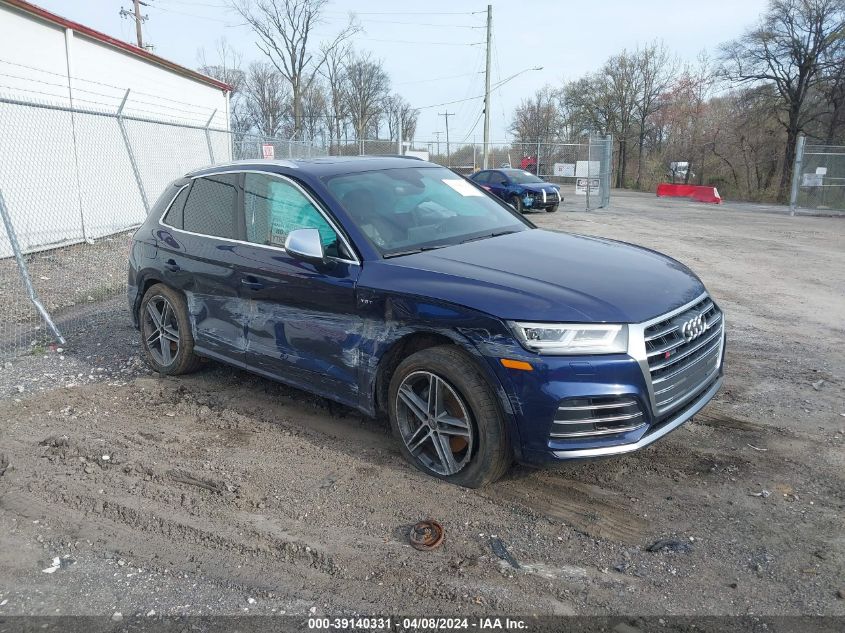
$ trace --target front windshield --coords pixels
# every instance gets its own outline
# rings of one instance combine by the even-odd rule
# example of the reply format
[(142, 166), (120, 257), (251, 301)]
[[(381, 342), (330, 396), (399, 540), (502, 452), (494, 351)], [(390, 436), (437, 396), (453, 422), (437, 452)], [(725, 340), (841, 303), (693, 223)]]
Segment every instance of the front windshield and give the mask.
[(518, 170), (511, 171), (505, 172), (512, 182), (519, 184), (540, 183), (544, 181), (528, 171)]
[(448, 169), (433, 167), (410, 167), (357, 173), (331, 177), (327, 181), (328, 189), (383, 256), (394, 256), (528, 229), (527, 223), (472, 184)]

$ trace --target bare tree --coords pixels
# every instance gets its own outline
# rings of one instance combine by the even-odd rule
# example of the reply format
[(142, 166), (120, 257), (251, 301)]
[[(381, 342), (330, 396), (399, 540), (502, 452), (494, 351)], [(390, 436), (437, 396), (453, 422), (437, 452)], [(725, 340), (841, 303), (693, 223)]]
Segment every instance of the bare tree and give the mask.
[(650, 131), (651, 118), (657, 113), (662, 106), (661, 96), (665, 94), (674, 79), (676, 68), (663, 42), (655, 42), (635, 52), (636, 71), (639, 75), (639, 94), (635, 97), (634, 112), (638, 128), (638, 145), (636, 187), (641, 189), (645, 139)]
[(724, 74), (735, 82), (772, 82), (778, 91), (783, 115), (781, 121), (787, 131), (778, 197), (782, 201), (786, 200), (792, 174), (796, 143), (799, 134), (817, 114), (807, 107), (809, 95), (835, 65), (844, 63), (842, 52), (845, 45), (845, 3), (841, 0), (771, 0), (768, 9), (758, 26), (749, 30), (740, 38), (722, 46)]
[(348, 44), (344, 43), (338, 46), (328, 48), (324, 52), (325, 62), (319, 71), (327, 85), (327, 106), (325, 114), (330, 132), (329, 136), (330, 144), (334, 142), (340, 142), (342, 129), (349, 114), (348, 97), (348, 78), (346, 72), (346, 64), (351, 54), (351, 50)]
[(404, 141), (412, 142), (415, 135), (418, 117), (418, 110), (412, 108), (408, 102), (401, 96), (395, 93), (385, 98), (384, 103), (384, 111), (387, 123), (389, 137), (391, 141), (397, 141), (401, 138)]
[(231, 0), (232, 6), (252, 28), (258, 38), (257, 46), (270, 60), (289, 84), (292, 93), (293, 131), (295, 137), (299, 139), (302, 132), (302, 102), (304, 94), (311, 88), (330, 51), (339, 47), (361, 29), (351, 14), (347, 25), (330, 40), (317, 46), (312, 40), (314, 28), (322, 23), (322, 14), (329, 0)]
[(313, 143), (318, 136), (326, 130), (324, 124), (327, 105), (326, 95), (323, 86), (320, 82), (316, 82), (304, 93), (302, 102), (303, 108), (302, 114), (304, 139)]
[(510, 130), (518, 143), (549, 143), (558, 139), (564, 127), (563, 115), (557, 105), (557, 93), (549, 86), (545, 86), (528, 99), (524, 99), (516, 109), (511, 123)]
[(289, 119), (290, 105), (290, 93), (284, 78), (273, 65), (267, 62), (254, 62), (249, 66), (244, 86), (244, 94), (246, 105), (246, 109), (253, 127), (261, 134), (265, 136), (278, 136)]
[(363, 140), (376, 124), (381, 113), (384, 100), (389, 91), (390, 85), (390, 79), (380, 61), (372, 59), (369, 53), (354, 55), (346, 65), (345, 70), (348, 82), (348, 102), (351, 122), (357, 140)]
[(231, 88), (230, 95), (230, 126), (232, 131), (238, 135), (247, 132), (252, 125), (246, 111), (243, 93), (245, 81), (245, 74), (241, 67), (242, 63), (241, 55), (230, 46), (225, 38), (220, 38), (215, 45), (216, 60), (210, 61), (207, 57), (204, 49), (200, 49), (198, 55), (200, 72), (226, 84)]

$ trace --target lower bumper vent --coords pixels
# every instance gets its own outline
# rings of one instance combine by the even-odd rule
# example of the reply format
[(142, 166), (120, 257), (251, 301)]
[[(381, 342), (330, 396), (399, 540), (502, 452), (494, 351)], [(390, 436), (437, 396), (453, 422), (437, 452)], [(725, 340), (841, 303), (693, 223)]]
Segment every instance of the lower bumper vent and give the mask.
[(606, 435), (628, 432), (646, 425), (643, 413), (637, 400), (630, 396), (597, 396), (595, 397), (573, 398), (561, 401), (552, 426), (550, 437), (554, 439)]

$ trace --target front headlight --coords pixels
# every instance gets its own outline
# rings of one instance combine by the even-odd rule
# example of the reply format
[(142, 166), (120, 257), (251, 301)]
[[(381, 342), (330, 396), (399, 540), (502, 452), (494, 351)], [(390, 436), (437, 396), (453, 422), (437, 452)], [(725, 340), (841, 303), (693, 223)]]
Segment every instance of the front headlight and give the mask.
[(628, 335), (628, 325), (610, 324), (565, 324), (509, 322), (510, 326), (523, 346), (530, 350), (543, 354), (563, 355), (582, 354), (602, 354), (623, 353), (627, 351)]

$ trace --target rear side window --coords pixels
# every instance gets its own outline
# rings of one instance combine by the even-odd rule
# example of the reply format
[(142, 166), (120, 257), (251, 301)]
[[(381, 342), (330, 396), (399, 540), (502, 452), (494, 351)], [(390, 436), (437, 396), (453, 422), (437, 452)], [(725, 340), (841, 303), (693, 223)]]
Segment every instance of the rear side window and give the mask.
[(164, 217), (164, 223), (172, 227), (182, 229), (183, 227), (183, 213), (186, 200), (188, 196), (189, 187), (185, 186), (175, 198), (171, 204), (169, 209)]
[(183, 212), (183, 230), (204, 235), (238, 240), (238, 228), (237, 211), (239, 174), (217, 174), (196, 179), (191, 187)]
[(483, 171), (471, 177), (473, 181), (479, 184), (487, 184), (489, 181), (490, 172)]

